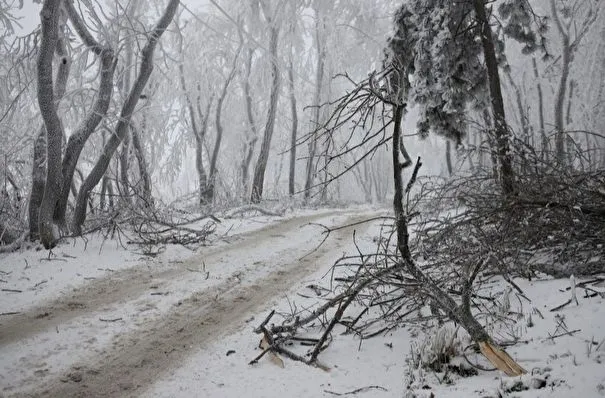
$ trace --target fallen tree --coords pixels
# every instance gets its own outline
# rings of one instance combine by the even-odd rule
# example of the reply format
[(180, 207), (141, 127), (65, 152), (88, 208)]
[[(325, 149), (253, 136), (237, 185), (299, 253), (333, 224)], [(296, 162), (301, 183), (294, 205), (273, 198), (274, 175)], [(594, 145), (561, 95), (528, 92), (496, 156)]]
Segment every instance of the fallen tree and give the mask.
[[(384, 122), (385, 126), (393, 125), (392, 135), (385, 140), (392, 143), (393, 180), (395, 191), (393, 203), (394, 218), (393, 229), (377, 252), (371, 256), (360, 253), (358, 263), (346, 265), (353, 270), (352, 278), (341, 280), (346, 283), (343, 291), (303, 316), (297, 314), (287, 315), (281, 325), (268, 325), (273, 313), (257, 328), (255, 332), (262, 334), (265, 347), (261, 356), (268, 352), (285, 355), (308, 364), (324, 367), (318, 363), (318, 355), (326, 348), (335, 325), (344, 323), (345, 312), (355, 303), (360, 304), (364, 310), (354, 316), (352, 321), (346, 322), (347, 328), (363, 337), (371, 337), (391, 328), (399, 327), (407, 321), (410, 315), (428, 303), (443, 317), (450, 319), (464, 328), (486, 358), (498, 369), (510, 376), (522, 375), (526, 371), (510, 357), (490, 336), (482, 324), (477, 321), (472, 311), (473, 285), (479, 275), (490, 263), (484, 259), (471, 257), (460, 268), (456, 263), (455, 278), (451, 279), (437, 277), (444, 271), (435, 272), (434, 263), (421, 267), (414, 259), (410, 242), (409, 222), (414, 212), (410, 205), (410, 194), (422, 164), (419, 157), (408, 183), (404, 186), (402, 172), (412, 164), (402, 138), (401, 123), (405, 108), (404, 102), (388, 98), (376, 89), (375, 74), (368, 79), (357, 86), (353, 94), (343, 97), (336, 108), (338, 113), (332, 121), (336, 126), (341, 124), (340, 118), (347, 118), (345, 111), (350, 104), (358, 104), (363, 97), (363, 105), (355, 107), (350, 113), (362, 113), (360, 120), (368, 120), (375, 107), (382, 106), (382, 115), (390, 114), (389, 120)], [(321, 336), (312, 342), (312, 347), (306, 356), (297, 355), (286, 347), (302, 329), (321, 319), (325, 319)], [(386, 325), (377, 331), (363, 336), (363, 331), (379, 323)], [(378, 316), (372, 316), (369, 309), (375, 307), (380, 309)], [(384, 135), (386, 127), (379, 129)], [(370, 318), (361, 324), (364, 317)], [(442, 259), (434, 259), (436, 263)]]

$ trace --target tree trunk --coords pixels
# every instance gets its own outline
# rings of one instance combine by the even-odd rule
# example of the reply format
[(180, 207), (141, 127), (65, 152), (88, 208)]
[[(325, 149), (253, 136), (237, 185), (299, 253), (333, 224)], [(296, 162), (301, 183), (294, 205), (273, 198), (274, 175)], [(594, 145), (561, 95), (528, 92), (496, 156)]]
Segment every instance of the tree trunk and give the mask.
[(222, 112), (223, 103), (227, 96), (229, 86), (237, 71), (237, 63), (242, 46), (241, 43), (234, 56), (231, 70), (225, 81), (220, 95), (217, 104), (215, 124), (216, 124), (216, 138), (210, 163), (210, 169), (208, 181), (205, 191), (205, 199), (208, 204), (214, 202), (217, 174), (218, 157), (219, 155), (223, 137)]
[(568, 34), (564, 30), (560, 20), (556, 9), (555, 0), (550, 0), (551, 11), (557, 30), (561, 36), (562, 56), (561, 74), (555, 100), (554, 114), (555, 126), (555, 146), (557, 163), (562, 167), (565, 163), (565, 140), (564, 117), (564, 105), (569, 75), (569, 68), (571, 61), (571, 56), (570, 39)]
[(266, 124), (258, 160), (255, 167), (251, 196), (252, 203), (258, 203), (262, 200), (265, 172), (268, 162), (270, 147), (275, 125), (275, 121), (279, 96), (280, 82), (280, 74), (277, 56), (279, 33), (277, 22), (273, 23), (270, 18), (268, 21), (271, 27), (270, 42), (269, 48), (272, 65), (272, 76), (273, 78)]
[(120, 199), (124, 205), (131, 204), (131, 185), (129, 175), (130, 139), (130, 129), (127, 129), (121, 142), (121, 146), (118, 159), (119, 159), (119, 178), (117, 186), (120, 194)]
[[(132, 186), (129, 175), (130, 165), (130, 152), (131, 136), (132, 130), (127, 127), (126, 132), (121, 144), (119, 159), (119, 176), (118, 189), (121, 194), (120, 199), (124, 205), (132, 205), (131, 194)], [(125, 39), (125, 62), (121, 77), (118, 84), (122, 98), (126, 98), (131, 87), (131, 83), (134, 67), (133, 63), (134, 57), (134, 49), (133, 34), (128, 34)], [(134, 19), (138, 4), (138, 0), (133, 0), (127, 12), (127, 16), (130, 21)]]
[(452, 162), (451, 155), (451, 143), (449, 139), (446, 139), (446, 148), (445, 153), (446, 165), (448, 173), (448, 176), (452, 176), (453, 172)]
[(294, 197), (295, 189), (295, 182), (296, 160), (297, 137), (298, 121), (297, 106), (294, 81), (294, 71), (292, 58), (292, 54), (290, 52), (290, 58), (288, 68), (288, 77), (292, 123), (291, 131), (290, 148), (289, 177), (289, 195)]
[(83, 183), (76, 201), (76, 206), (74, 214), (73, 227), (74, 232), (79, 234), (86, 217), (86, 203), (92, 189), (96, 186), (103, 176), (114, 154), (127, 132), (133, 112), (144, 88), (153, 70), (153, 57), (155, 48), (159, 39), (173, 19), (179, 4), (179, 0), (170, 0), (163, 14), (158, 23), (150, 34), (147, 43), (141, 52), (142, 56), (139, 74), (122, 108), (115, 132), (104, 147), (100, 157), (90, 173)]
[[(30, 240), (37, 240), (39, 237), (39, 211), (45, 187), (46, 165), (46, 130), (43, 125), (34, 143), (32, 177), (32, 186), (29, 203), (29, 222)], [(68, 56), (65, 42), (65, 38), (59, 35), (56, 48), (56, 52), (60, 59), (55, 81), (54, 95), (55, 99), (55, 109), (57, 109), (60, 101), (64, 95), (66, 90), (67, 80), (69, 76), (71, 64), (71, 60)]]
[(305, 201), (310, 200), (311, 192), (316, 174), (316, 169), (315, 160), (317, 149), (317, 134), (320, 122), (320, 108), (321, 104), (323, 80), (325, 69), (325, 47), (322, 42), (322, 38), (320, 32), (322, 25), (321, 18), (317, 9), (316, 14), (315, 37), (317, 54), (316, 77), (316, 84), (314, 96), (314, 115), (311, 136), (308, 146), (309, 151), (307, 160), (306, 171), (306, 176), (304, 196)]
[(65, 226), (66, 211), (69, 195), (69, 190), (80, 155), (87, 141), (106, 114), (110, 104), (113, 90), (113, 78), (117, 60), (114, 55), (113, 50), (105, 48), (100, 51), (101, 65), (101, 77), (97, 97), (92, 109), (76, 130), (69, 138), (66, 148), (62, 164), (63, 188), (55, 209), (55, 222), (62, 226)]
[(28, 207), (29, 221), (29, 236), (32, 241), (39, 239), (39, 211), (44, 192), (46, 169), (46, 130), (44, 126), (42, 126), (34, 142), (33, 154), (32, 177), (32, 184)]
[(539, 132), (541, 143), (542, 159), (548, 161), (548, 155), (549, 151), (548, 138), (545, 131), (544, 112), (544, 107), (543, 94), (542, 87), (540, 83), (540, 78), (537, 65), (536, 59), (532, 57), (532, 62), (534, 74), (536, 81), (536, 85), (538, 97), (538, 106), (539, 128)]
[[(570, 79), (569, 84), (569, 91), (565, 119), (565, 128), (569, 129), (572, 122), (572, 117), (571, 113), (574, 93), (575, 83), (574, 79)], [(576, 147), (576, 143), (571, 136), (566, 134), (566, 150), (568, 166), (572, 168), (574, 167), (574, 155), (577, 151)], [(590, 156), (589, 152), (586, 153)]]
[(488, 110), (484, 109), (482, 113), (483, 119), (486, 127), (487, 143), (489, 148), (490, 157), (492, 168), (492, 173), (495, 180), (499, 180), (499, 165), (497, 153), (497, 146), (494, 141), (493, 134), (492, 136), (493, 127), (490, 114)]
[(106, 211), (108, 191), (107, 188), (108, 180), (106, 176), (104, 176), (101, 182), (101, 189), (99, 201), (99, 207), (100, 211)]
[(204, 114), (201, 113), (200, 107), (198, 104), (198, 115), (201, 119), (201, 126), (198, 126), (195, 110), (186, 86), (183, 61), (179, 65), (179, 78), (190, 120), (192, 132), (194, 136), (196, 144), (196, 169), (198, 176), (198, 198), (199, 204), (205, 204), (205, 197), (204, 192), (206, 188), (208, 180), (203, 161), (204, 141), (205, 135), (207, 128), (208, 117), (212, 102), (212, 97), (209, 99), (206, 110)]
[(510, 148), (510, 136), (506, 120), (497, 60), (493, 40), (492, 31), (486, 13), (484, 0), (473, 0), (474, 9), (480, 28), (480, 33), (486, 65), (494, 124), (498, 157), (500, 182), (504, 195), (512, 195), (515, 191), (515, 183), (514, 172), (512, 166), (512, 156)]
[(41, 27), (42, 35), (37, 64), (38, 70), (38, 102), (46, 130), (47, 140), (47, 166), (45, 187), (39, 211), (39, 232), (41, 241), (45, 248), (49, 249), (55, 246), (57, 237), (54, 232), (53, 219), (53, 213), (58, 196), (62, 188), (61, 159), (63, 130), (57, 112), (53, 87), (53, 80), (52, 65), (53, 57), (59, 38), (59, 20), (61, 5), (60, 1), (45, 0), (40, 14), (41, 18)]
[[(525, 145), (529, 146), (530, 128), (527, 115), (523, 106), (523, 100), (521, 91), (513, 79), (510, 70), (507, 70), (505, 73), (511, 87), (515, 96), (515, 101), (516, 103), (519, 120), (521, 126), (522, 140)], [(527, 173), (529, 169), (529, 166), (526, 154), (528, 148), (524, 147), (519, 148), (521, 160), (521, 169), (523, 174)]]
[(254, 153), (256, 143), (258, 140), (258, 130), (254, 116), (251, 91), (250, 79), (254, 49), (249, 49), (245, 67), (244, 95), (246, 104), (246, 110), (248, 125), (250, 132), (244, 145), (244, 156), (241, 163), (242, 183), (244, 198), (249, 194), (249, 172), (250, 166)]
[[(131, 123), (131, 135), (139, 172), (140, 181), (136, 186), (142, 185), (142, 192), (137, 197), (140, 203), (139, 204), (145, 209), (153, 208), (154, 204), (152, 194), (152, 188), (150, 175), (149, 175), (147, 163), (145, 158), (144, 149), (140, 139), (140, 134), (138, 129)], [(142, 131), (145, 132), (145, 123), (143, 122), (142, 126)]]
[(515, 95), (515, 99), (520, 120), (522, 134), (523, 136), (523, 140), (526, 144), (528, 142), (528, 138), (530, 134), (530, 127), (527, 115), (523, 105), (523, 100), (521, 91), (513, 79), (510, 71), (506, 71), (506, 75), (509, 81), (509, 83)]
[[(114, 199), (115, 195), (113, 187), (113, 183), (112, 179), (105, 175), (102, 180), (103, 188), (104, 188), (106, 192), (107, 202), (107, 210), (112, 210), (114, 207)], [(103, 208), (103, 206), (100, 207)]]

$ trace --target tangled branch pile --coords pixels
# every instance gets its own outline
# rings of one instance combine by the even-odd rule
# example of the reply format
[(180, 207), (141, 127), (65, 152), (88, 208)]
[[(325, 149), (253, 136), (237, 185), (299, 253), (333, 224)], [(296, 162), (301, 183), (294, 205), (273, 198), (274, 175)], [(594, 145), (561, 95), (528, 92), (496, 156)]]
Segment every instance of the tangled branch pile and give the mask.
[[(272, 351), (309, 364), (317, 364), (318, 355), (327, 347), (337, 325), (342, 333), (353, 334), (362, 340), (387, 333), (404, 325), (417, 324), (437, 326), (452, 320), (464, 327), (476, 346), (496, 367), (510, 375), (525, 371), (498, 347), (516, 344), (515, 339), (493, 341), (490, 334), (515, 322), (503, 308), (510, 299), (511, 291), (522, 301), (529, 300), (513, 280), (517, 277), (532, 278), (541, 273), (554, 276), (585, 275), (605, 272), (602, 233), (605, 229), (605, 217), (601, 205), (603, 172), (549, 175), (545, 174), (524, 174), (519, 183), (519, 193), (511, 197), (502, 196), (492, 176), (478, 173), (438, 183), (430, 179), (419, 179), (417, 194), (413, 196), (411, 186), (418, 170), (418, 163), (411, 180), (403, 192), (405, 207), (400, 213), (405, 216), (385, 219), (374, 251), (341, 258), (335, 265), (330, 283), (332, 294), (325, 303), (307, 311), (282, 314), (281, 323), (267, 325), (273, 314), (257, 329), (267, 343), (263, 353)], [(289, 347), (302, 337), (311, 348), (306, 354), (293, 352)], [(491, 281), (505, 281), (510, 286), (495, 290)], [(318, 339), (308, 337), (309, 331), (320, 332)]]

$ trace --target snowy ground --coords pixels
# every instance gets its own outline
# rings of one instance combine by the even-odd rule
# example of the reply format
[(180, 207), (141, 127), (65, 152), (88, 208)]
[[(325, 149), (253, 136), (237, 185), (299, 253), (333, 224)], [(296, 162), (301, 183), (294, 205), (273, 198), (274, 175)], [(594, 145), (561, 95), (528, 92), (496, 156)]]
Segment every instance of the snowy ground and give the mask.
[[(412, 343), (426, 338), (415, 328), (403, 328), (391, 334), (360, 342), (354, 336), (337, 336), (319, 359), (331, 369), (327, 372), (285, 359), (283, 369), (266, 357), (253, 366), (247, 363), (258, 354), (259, 336), (251, 332), (271, 310), (301, 309), (323, 301), (307, 285), (329, 285), (325, 274), (343, 253), (355, 253), (351, 235), (355, 229), (357, 246), (371, 250), (377, 230), (376, 224), (364, 224), (334, 232), (318, 249), (323, 229), (314, 223), (335, 226), (386, 213), (377, 209), (357, 208), (344, 210), (321, 210), (284, 217), (257, 217), (247, 220), (224, 220), (212, 245), (194, 252), (174, 247), (152, 258), (123, 249), (116, 241), (105, 241), (99, 236), (74, 240), (55, 249), (50, 257), (47, 251), (31, 251), (0, 256), (0, 396), (90, 397), (101, 396), (187, 397), (332, 397), (341, 395), (367, 397), (405, 397), (410, 383), (417, 396), (458, 397), (534, 397), (605, 396), (605, 298), (593, 291), (605, 292), (605, 286), (590, 284), (592, 291), (577, 287), (578, 302), (556, 311), (549, 311), (570, 299), (569, 280), (517, 281), (531, 302), (511, 294), (505, 316), (519, 321), (494, 333), (499, 341), (515, 339), (524, 341), (506, 350), (531, 373), (523, 378), (507, 378), (495, 372), (479, 372), (478, 376), (463, 378), (451, 374), (447, 384), (443, 375), (409, 369), (407, 363)], [(505, 292), (504, 283), (492, 287)]]

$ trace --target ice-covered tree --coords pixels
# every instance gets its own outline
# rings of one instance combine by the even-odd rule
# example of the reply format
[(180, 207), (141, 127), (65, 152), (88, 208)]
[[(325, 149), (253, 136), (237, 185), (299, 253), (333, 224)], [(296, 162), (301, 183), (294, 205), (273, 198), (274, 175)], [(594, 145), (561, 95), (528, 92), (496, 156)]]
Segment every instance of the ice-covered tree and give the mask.
[(398, 101), (408, 102), (419, 106), (418, 132), (425, 137), (431, 131), (459, 143), (465, 132), (469, 107), (491, 107), (500, 181), (504, 194), (514, 193), (514, 173), (512, 165), (511, 138), (506, 119), (498, 66), (505, 63), (503, 37), (510, 37), (524, 44), (524, 52), (530, 53), (545, 45), (540, 35), (544, 29), (544, 21), (535, 15), (527, 0), (508, 0), (499, 5), (500, 18), (496, 19), (490, 2), (476, 0), (454, 3), (444, 0), (414, 0), (406, 3), (399, 9), (396, 15), (394, 36), (390, 39), (387, 66), (393, 68), (391, 94), (400, 97)]

